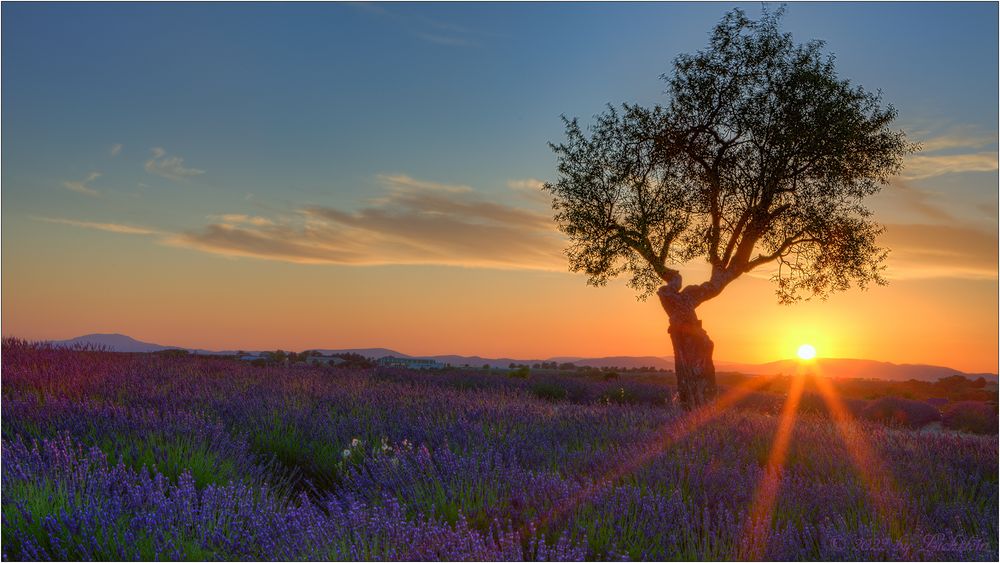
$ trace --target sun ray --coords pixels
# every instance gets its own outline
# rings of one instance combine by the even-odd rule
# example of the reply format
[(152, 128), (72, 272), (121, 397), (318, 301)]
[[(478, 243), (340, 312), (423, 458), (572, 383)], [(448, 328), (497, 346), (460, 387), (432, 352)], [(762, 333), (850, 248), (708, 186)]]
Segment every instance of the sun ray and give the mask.
[(765, 376), (756, 376), (739, 383), (719, 396), (712, 403), (686, 413), (664, 425), (654, 440), (642, 447), (633, 455), (626, 457), (577, 493), (558, 503), (541, 515), (522, 527), (522, 533), (526, 534), (562, 517), (571, 511), (609, 488), (622, 477), (643, 466), (664, 451), (706, 424), (710, 422), (751, 393), (761, 388), (772, 379)]
[(782, 410), (778, 426), (761, 481), (756, 490), (742, 537), (738, 558), (746, 560), (755, 560), (763, 558), (769, 540), (772, 516), (777, 497), (791, 436), (804, 386), (805, 373), (798, 373), (794, 378)]
[(840, 398), (836, 390), (829, 380), (820, 373), (816, 373), (814, 380), (822, 398), (839, 433), (861, 481), (873, 504), (879, 517), (886, 523), (891, 533), (898, 534), (902, 531), (899, 516), (902, 512), (904, 505), (902, 491), (895, 482), (892, 475), (885, 467), (872, 448), (852, 415)]

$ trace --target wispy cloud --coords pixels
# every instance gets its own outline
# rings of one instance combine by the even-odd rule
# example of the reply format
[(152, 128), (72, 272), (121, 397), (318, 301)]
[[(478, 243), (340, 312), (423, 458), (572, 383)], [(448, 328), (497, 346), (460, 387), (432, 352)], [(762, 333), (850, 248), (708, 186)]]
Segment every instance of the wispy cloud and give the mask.
[(543, 204), (550, 207), (552, 200), (551, 195), (543, 190), (544, 182), (534, 178), (509, 180), (506, 185), (523, 199), (536, 203)]
[(472, 44), (469, 40), (463, 37), (451, 36), (432, 33), (417, 33), (415, 36), (425, 41), (439, 45), (458, 46), (467, 46)]
[[(204, 227), (180, 232), (166, 232), (144, 226), (54, 218), (36, 218), (43, 221), (125, 234), (155, 236), (159, 243), (230, 257), (244, 257), (304, 264), (372, 265), (413, 264), (565, 271), (565, 239), (555, 228), (549, 212), (536, 205), (509, 205), (492, 199), (468, 185), (433, 182), (401, 174), (383, 174), (376, 177), (385, 192), (355, 209), (318, 205), (302, 206), (264, 216), (233, 213), (210, 215)], [(903, 183), (895, 187), (912, 208), (940, 224), (889, 224), (881, 242), (891, 250), (887, 274), (894, 279), (938, 278), (997, 279), (998, 233), (958, 224), (925, 192)], [(533, 179), (509, 180), (508, 187), (518, 193), (535, 194), (542, 182)]]
[(85, 179), (78, 181), (67, 181), (63, 183), (64, 187), (72, 191), (93, 197), (97, 197), (101, 194), (87, 185), (94, 181), (102, 175), (101, 173), (96, 171), (88, 174), (88, 175)]
[(894, 179), (891, 183), (886, 193), (891, 196), (903, 207), (918, 214), (924, 218), (940, 222), (954, 222), (954, 217), (942, 207), (942, 203), (936, 195), (928, 191), (916, 187), (904, 180)]
[(393, 192), (408, 191), (430, 191), (444, 193), (465, 193), (474, 191), (472, 187), (464, 184), (450, 184), (416, 179), (404, 174), (380, 174), (375, 177), (378, 181)]
[(921, 150), (907, 159), (902, 177), (909, 180), (920, 180), (952, 173), (979, 172), (989, 172), (998, 170), (997, 138), (995, 133), (982, 131), (969, 126), (952, 126), (933, 134), (925, 131), (914, 133), (915, 138), (920, 139)]
[(68, 225), (82, 228), (99, 230), (122, 234), (145, 235), (154, 235), (163, 234), (163, 232), (148, 228), (115, 223), (81, 221), (61, 218), (41, 217), (32, 217), (36, 220), (50, 223)]
[(999, 142), (995, 132), (986, 132), (977, 127), (969, 125), (934, 127), (935, 132), (929, 129), (919, 130), (913, 134), (918, 138), (923, 152), (934, 152), (958, 149), (973, 150), (986, 148)]
[(352, 3), (353, 7), (396, 24), (410, 35), (420, 40), (438, 45), (462, 47), (478, 46), (478, 39), (496, 34), (473, 30), (467, 27), (444, 21), (415, 14), (405, 13), (399, 10), (390, 10), (383, 5), (372, 3)]
[(998, 279), (998, 253), (1000, 246), (996, 232), (990, 232), (962, 226), (944, 225), (888, 224), (881, 241), (891, 250), (887, 274), (894, 278), (943, 278)]
[[(304, 206), (268, 217), (234, 213), (209, 216), (209, 223), (202, 228), (183, 232), (165, 232), (141, 226), (50, 218), (38, 218), (44, 221), (126, 234), (155, 235), (160, 243), (232, 257), (248, 257), (304, 264), (345, 264), (350, 265), (419, 264), (516, 269), (565, 269), (564, 238), (555, 228), (547, 212), (493, 201), (468, 185), (428, 181), (401, 174), (381, 174), (376, 177), (385, 192), (353, 210), (321, 205)], [(511, 186), (516, 189), (528, 189), (530, 181), (515, 181)]]
[(182, 158), (175, 156), (168, 156), (164, 149), (158, 147), (151, 149), (152, 157), (145, 162), (145, 170), (150, 173), (166, 178), (177, 181), (183, 181), (199, 175), (204, 174), (203, 170), (184, 167)]
[(926, 155), (922, 154), (910, 157), (906, 163), (903, 178), (910, 180), (919, 180), (954, 173), (977, 172), (989, 172), (998, 170), (998, 153), (993, 151), (968, 154), (952, 154)]
[(360, 265), (391, 264), (429, 264), (504, 268), (563, 269), (565, 260), (562, 256), (563, 241), (547, 214), (490, 201), (468, 186), (429, 182), (398, 174), (377, 176), (388, 192), (356, 211), (324, 206), (306, 206), (287, 216), (263, 220), (238, 214), (219, 216), (217, 221), (198, 230), (170, 236), (166, 243), (223, 255), (244, 256), (299, 263), (355, 264)]
[(123, 148), (122, 144), (117, 143), (110, 146), (109, 153), (111, 157), (115, 157), (119, 155)]
[(269, 226), (275, 224), (272, 220), (264, 217), (256, 216), (251, 216), (243, 214), (225, 214), (221, 215), (217, 215), (209, 216), (209, 219), (232, 225), (245, 224), (260, 226)]

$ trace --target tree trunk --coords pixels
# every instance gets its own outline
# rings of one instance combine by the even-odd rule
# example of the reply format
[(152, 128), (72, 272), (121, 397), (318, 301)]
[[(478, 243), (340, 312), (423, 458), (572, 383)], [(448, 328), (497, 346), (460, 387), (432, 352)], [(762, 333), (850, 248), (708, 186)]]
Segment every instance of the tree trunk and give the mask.
[(673, 284), (662, 286), (657, 293), (663, 307), (669, 318), (669, 331), (674, 351), (675, 371), (681, 404), (685, 409), (690, 410), (706, 404), (713, 400), (716, 394), (715, 370), (712, 358), (714, 344), (708, 336), (694, 310), (700, 302), (692, 297), (690, 293), (679, 291), (679, 276)]
[(723, 269), (713, 269), (711, 281), (695, 286), (689, 286), (682, 291), (680, 273), (671, 269), (663, 279), (668, 283), (656, 291), (664, 310), (670, 319), (670, 340), (674, 346), (674, 373), (677, 377), (677, 389), (683, 407), (688, 411), (707, 404), (715, 399), (715, 366), (712, 362), (712, 351), (715, 347), (694, 311), (702, 302), (715, 296), (734, 278)]
[(671, 317), (669, 330), (674, 351), (675, 372), (681, 404), (685, 409), (690, 410), (706, 404), (716, 397), (716, 385), (715, 372), (712, 356), (714, 345), (692, 310), (690, 319), (679, 320)]

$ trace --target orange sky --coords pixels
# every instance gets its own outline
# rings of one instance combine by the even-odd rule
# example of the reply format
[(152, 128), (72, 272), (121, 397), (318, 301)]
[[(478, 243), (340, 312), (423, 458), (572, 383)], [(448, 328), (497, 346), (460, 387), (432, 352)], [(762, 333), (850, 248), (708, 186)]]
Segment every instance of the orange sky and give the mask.
[[(383, 4), (377, 10), (345, 3), (232, 9), (222, 4), (144, 4), (126, 8), (78, 4), (72, 13), (36, 2), (3, 5), (2, 238), (2, 334), (32, 339), (62, 339), (95, 332), (116, 332), (159, 344), (216, 349), (389, 347), (411, 355), (456, 354), (532, 359), (556, 356), (671, 355), (666, 317), (655, 300), (639, 302), (622, 282), (595, 289), (570, 272), (540, 184), (555, 178), (557, 161), (546, 143), (564, 138), (560, 114), (588, 119), (610, 102), (664, 103), (662, 74), (677, 54), (704, 49), (711, 29), (730, 7), (717, 3), (596, 3), (583, 10), (560, 4)], [(765, 273), (744, 276), (699, 310), (720, 361), (761, 362), (793, 357), (800, 343), (814, 343), (820, 356), (945, 365), (968, 371), (998, 371), (998, 32), (996, 3), (799, 3), (788, 6), (785, 23), (797, 42), (824, 39), (842, 77), (875, 90), (899, 110), (897, 126), (923, 149), (907, 159), (903, 173), (870, 202), (876, 219), (885, 224), (890, 286), (835, 294), (827, 301), (779, 307)], [(759, 16), (761, 6), (747, 4), (748, 15)]]
[[(362, 266), (302, 265), (242, 258), (228, 259), (150, 243), (142, 238), (117, 239), (117, 234), (85, 231), (70, 239), (37, 250), (48, 259), (41, 261), (14, 247), (4, 248), (3, 333), (29, 338), (66, 338), (92, 332), (122, 332), (139, 339), (164, 344), (215, 349), (304, 349), (316, 347), (390, 347), (409, 354), (459, 354), (532, 359), (560, 355), (671, 355), (665, 316), (655, 300), (639, 302), (621, 282), (602, 288), (587, 287), (582, 276), (559, 272), (428, 266)], [(888, 286), (836, 294), (827, 301), (777, 306), (771, 285), (766, 279), (743, 277), (698, 311), (716, 344), (716, 360), (759, 362), (791, 357), (800, 343), (814, 343), (821, 356), (870, 358), (888, 361), (947, 365), (967, 371), (997, 371), (997, 280), (896, 279)], [(107, 253), (101, 244), (116, 239), (116, 253)]]
[[(455, 354), (538, 359), (556, 356), (671, 355), (666, 318), (655, 299), (640, 303), (620, 281), (603, 288), (588, 287), (583, 276), (568, 273), (561, 252), (564, 241), (555, 231), (534, 180), (511, 181), (502, 197), (466, 186), (441, 184), (398, 175), (378, 177), (385, 195), (357, 211), (311, 208), (307, 211), (263, 209), (260, 215), (209, 215), (210, 228), (172, 232), (140, 221), (114, 223), (84, 222), (29, 215), (4, 220), (2, 333), (33, 339), (61, 339), (96, 332), (119, 332), (154, 343), (212, 349), (281, 349), (387, 347), (412, 355)], [(716, 346), (716, 360), (762, 362), (791, 357), (801, 343), (815, 344), (821, 357), (865, 358), (902, 363), (930, 363), (976, 372), (996, 372), (998, 355), (997, 242), (995, 209), (969, 198), (943, 198), (934, 191), (950, 184), (945, 176), (926, 180), (898, 179), (871, 203), (888, 228), (882, 242), (892, 250), (888, 264), (889, 286), (835, 293), (829, 300), (778, 306), (766, 271), (745, 275), (698, 311)], [(987, 186), (998, 181), (996, 172), (963, 172), (964, 186)], [(683, 268), (686, 283), (703, 281), (706, 272), (695, 263)], [(349, 249), (357, 259), (328, 258), (330, 250)], [(343, 231), (319, 214), (350, 224)]]

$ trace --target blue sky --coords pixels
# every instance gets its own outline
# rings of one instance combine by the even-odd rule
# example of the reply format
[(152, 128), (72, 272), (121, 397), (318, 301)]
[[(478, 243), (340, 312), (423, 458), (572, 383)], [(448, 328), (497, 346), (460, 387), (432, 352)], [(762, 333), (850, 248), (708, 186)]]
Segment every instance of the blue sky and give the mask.
[[(59, 183), (101, 170), (100, 185), (123, 191), (136, 190), (144, 175), (127, 164), (147, 157), (158, 146), (204, 173), (198, 180), (212, 185), (211, 199), (219, 204), (249, 193), (263, 197), (350, 201), (371, 192), (375, 173), (402, 172), (421, 179), (499, 189), (510, 177), (548, 177), (554, 160), (544, 144), (561, 136), (560, 114), (590, 116), (608, 102), (657, 102), (663, 85), (658, 79), (676, 54), (703, 47), (709, 31), (731, 4), (559, 4), (440, 4), (246, 4), (6, 4), (4, 8), (4, 156), (12, 193), (22, 181)], [(841, 74), (878, 89), (901, 110), (901, 124), (932, 129), (997, 122), (997, 5), (983, 4), (792, 4), (784, 23), (797, 39), (823, 38), (836, 56)], [(120, 161), (105, 162), (103, 158), (112, 144), (123, 144)], [(759, 13), (760, 4), (741, 4), (750, 14)]]
[[(610, 103), (663, 101), (661, 79), (676, 55), (705, 47), (710, 31), (726, 11), (737, 5), (756, 18), (760, 3), (332, 4), (5, 3), (3, 7), (2, 208), (5, 294), (41, 276), (63, 278), (68, 272), (35, 260), (77, 265), (87, 246), (115, 254), (133, 268), (152, 262), (215, 272), (224, 257), (253, 256), (262, 275), (271, 262), (326, 262), (342, 281), (368, 275), (337, 264), (407, 264), (538, 269), (560, 245), (538, 221), (545, 209), (532, 190), (553, 176), (555, 161), (546, 143), (562, 138), (561, 114), (588, 118)], [(998, 112), (997, 3), (810, 3), (788, 5), (783, 25), (797, 40), (824, 39), (841, 75), (883, 94), (900, 111), (898, 126), (929, 145), (897, 187), (876, 204), (887, 222), (976, 228), (987, 254), (996, 237), (996, 149)], [(435, 212), (460, 222), (470, 217), (487, 228), (450, 235), (438, 224), (407, 224), (417, 241), (410, 247), (390, 220)], [(33, 306), (16, 302), (7, 326), (24, 326)], [(983, 273), (982, 251), (964, 268)], [(364, 244), (351, 229), (367, 229)], [(541, 270), (565, 271), (561, 262)]]

